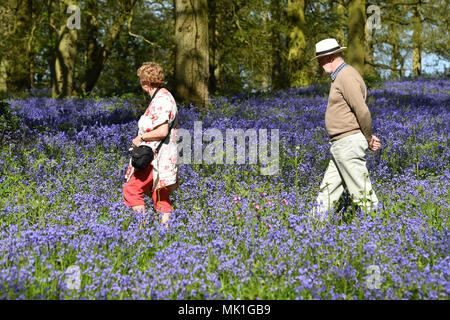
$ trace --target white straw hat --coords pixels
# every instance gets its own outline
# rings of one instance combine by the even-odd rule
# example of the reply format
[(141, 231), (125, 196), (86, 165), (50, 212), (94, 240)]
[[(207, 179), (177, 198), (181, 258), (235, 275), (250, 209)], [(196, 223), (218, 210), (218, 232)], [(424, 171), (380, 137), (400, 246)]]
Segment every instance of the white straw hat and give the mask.
[(332, 38), (328, 38), (320, 41), (315, 45), (316, 49), (316, 55), (313, 59), (309, 60), (311, 61), (319, 57), (335, 53), (340, 52), (346, 49), (346, 47), (340, 47), (336, 39)]

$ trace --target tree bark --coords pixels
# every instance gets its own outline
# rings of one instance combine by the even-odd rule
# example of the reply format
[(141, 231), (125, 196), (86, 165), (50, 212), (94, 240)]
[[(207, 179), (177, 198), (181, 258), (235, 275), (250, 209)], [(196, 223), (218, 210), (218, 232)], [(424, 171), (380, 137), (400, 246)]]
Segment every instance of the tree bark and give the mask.
[(334, 2), (335, 6), (333, 8), (335, 14), (337, 18), (338, 25), (338, 29), (336, 31), (335, 38), (340, 46), (347, 46), (347, 41), (345, 35), (345, 29), (344, 27), (346, 23), (346, 16), (345, 18), (346, 9), (343, 4), (337, 1), (338, 2)]
[(9, 43), (10, 39), (9, 39), (12, 32), (13, 31), (11, 27), (14, 23), (14, 17), (11, 6), (7, 5), (7, 3), (2, 3), (0, 6), (0, 34), (2, 35), (0, 38), (0, 52), (2, 52), (0, 59), (0, 93), (7, 92), (8, 88), (8, 83), (7, 85), (8, 78), (9, 60), (10, 58), (8, 54), (7, 54), (10, 49), (11, 45)]
[[(67, 21), (63, 19), (60, 23), (62, 24), (59, 30), (57, 30), (58, 40), (55, 50), (54, 72), (55, 78), (55, 86), (52, 88), (56, 91), (51, 93), (55, 97), (57, 96), (64, 97), (73, 95), (74, 85), (74, 79), (76, 62), (77, 52), (78, 33), (76, 29), (67, 29)], [(71, 1), (65, 0), (59, 7), (59, 12), (65, 12), (67, 7), (71, 4)]]
[(365, 27), (365, 33), (364, 54), (364, 74), (368, 75), (375, 76), (376, 74), (375, 68), (373, 67), (374, 61), (374, 45), (373, 41), (372, 32), (368, 24), (366, 22)]
[(210, 47), (209, 64), (209, 92), (215, 92), (218, 88), (218, 82), (220, 75), (220, 69), (219, 60), (220, 54), (219, 49), (217, 25), (219, 18), (217, 10), (217, 1), (211, 1), (208, 3), (209, 19), (209, 43)]
[(14, 63), (6, 63), (9, 67), (7, 78), (7, 86), (10, 91), (19, 91), (27, 89), (31, 87), (30, 75), (31, 57), (31, 53), (28, 49), (27, 42), (32, 25), (33, 1), (31, 0), (25, 0), (21, 1), (10, 1), (11, 5), (15, 14), (14, 29), (9, 40), (12, 41), (12, 46), (10, 42), (10, 50), (9, 54)]
[(391, 41), (392, 39), (391, 45), (392, 49), (391, 50), (391, 59), (390, 63), (391, 71), (390, 78), (395, 80), (398, 76), (398, 70), (397, 72), (398, 66), (398, 57), (400, 56), (399, 47), (399, 38), (398, 34), (397, 25), (392, 23), (390, 23), (388, 27), (389, 33), (391, 36)]
[(413, 76), (421, 76), (422, 72), (421, 71), (421, 55), (422, 47), (421, 49), (422, 43), (422, 28), (423, 30), (422, 21), (420, 16), (421, 8), (421, 1), (419, 0), (417, 5), (413, 8), (413, 29), (414, 27), (413, 36)]
[(177, 98), (185, 102), (192, 103), (201, 107), (206, 106), (209, 98), (208, 86), (209, 72), (208, 15), (208, 7), (207, 0), (175, 0), (175, 48), (176, 52), (175, 61), (175, 69), (176, 91)]
[(289, 0), (288, 3), (287, 13), (289, 26), (291, 31), (289, 35), (288, 66), (290, 87), (304, 86), (309, 85), (310, 81), (307, 70), (305, 70), (306, 52), (305, 23), (305, 0)]
[(281, 40), (281, 33), (279, 29), (279, 25), (281, 24), (282, 14), (282, 10), (280, 0), (271, 0), (270, 7), (271, 14), (272, 18), (271, 23), (271, 32), (272, 54), (272, 63), (271, 86), (272, 90), (277, 90), (286, 87), (285, 78), (283, 71)]
[(77, 41), (78, 37), (76, 29), (72, 30), (67, 30), (64, 28), (61, 33), (60, 38), (61, 39), (58, 45), (56, 53), (55, 66), (55, 73), (57, 86), (56, 89), (59, 96), (71, 96), (73, 92), (74, 86), (75, 65), (77, 52)]
[(9, 62), (6, 58), (2, 57), (0, 61), (0, 93), (6, 92), (8, 91), (7, 80), (7, 71), (9, 66)]
[(348, 38), (347, 59), (348, 63), (354, 67), (363, 77), (364, 74), (364, 53), (365, 31), (366, 14), (365, 13), (365, 0), (350, 0), (348, 8)]

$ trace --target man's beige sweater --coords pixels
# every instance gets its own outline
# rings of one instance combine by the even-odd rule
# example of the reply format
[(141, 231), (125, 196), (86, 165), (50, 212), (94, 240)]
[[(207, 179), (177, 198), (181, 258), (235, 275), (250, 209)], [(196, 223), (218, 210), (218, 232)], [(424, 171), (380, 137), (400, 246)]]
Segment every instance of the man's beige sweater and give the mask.
[(365, 102), (367, 91), (366, 86), (361, 76), (357, 70), (350, 65), (346, 65), (338, 73), (330, 88), (328, 103), (325, 115), (325, 125), (331, 141), (334, 141), (349, 135), (357, 133), (361, 131), (368, 142), (372, 139), (372, 124), (370, 112)]

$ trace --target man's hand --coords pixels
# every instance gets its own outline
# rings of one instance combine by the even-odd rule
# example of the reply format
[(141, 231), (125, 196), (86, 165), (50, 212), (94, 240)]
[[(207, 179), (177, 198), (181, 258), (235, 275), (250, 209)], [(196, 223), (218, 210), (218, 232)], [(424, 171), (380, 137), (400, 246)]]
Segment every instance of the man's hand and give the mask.
[(376, 137), (377, 136), (372, 135), (372, 138), (370, 142), (369, 143), (369, 148), (371, 151), (375, 151), (379, 149), (381, 146), (380, 140)]

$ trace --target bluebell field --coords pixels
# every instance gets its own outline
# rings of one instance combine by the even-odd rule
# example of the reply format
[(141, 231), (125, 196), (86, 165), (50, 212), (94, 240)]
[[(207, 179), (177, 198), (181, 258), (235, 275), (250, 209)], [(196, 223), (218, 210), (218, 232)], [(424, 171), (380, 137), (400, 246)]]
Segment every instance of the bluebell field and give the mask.
[[(420, 79), (386, 83), (381, 87), (370, 90), (367, 101), (373, 117), (373, 130), (383, 143), (380, 151), (367, 153), (368, 168), (374, 188), (382, 204), (382, 210), (376, 214), (348, 207), (349, 197), (344, 197), (337, 214), (333, 215), (329, 223), (318, 225), (307, 216), (314, 201), (329, 158), (329, 147), (324, 126), (324, 116), (328, 92), (318, 87), (309, 87), (251, 96), (215, 97), (208, 111), (180, 105), (180, 127), (193, 132), (194, 121), (202, 121), (203, 130), (218, 128), (224, 133), (228, 128), (280, 129), (280, 165), (278, 174), (263, 176), (256, 164), (180, 164), (179, 169), (180, 186), (172, 196), (174, 211), (168, 230), (160, 225), (160, 218), (150, 209), (146, 228), (138, 228), (144, 218), (124, 206), (122, 195), (125, 171), (129, 160), (128, 148), (137, 131), (137, 120), (143, 110), (132, 100), (121, 98), (97, 99), (54, 99), (35, 97), (8, 100), (12, 112), (20, 118), (20, 133), (10, 132), (2, 137), (0, 165), (0, 299), (448, 299), (450, 293), (449, 164), (450, 81), (446, 79)], [(68, 270), (75, 266), (79, 271), (79, 284), (68, 281)], [(147, 198), (147, 207), (152, 209), (151, 200)]]

